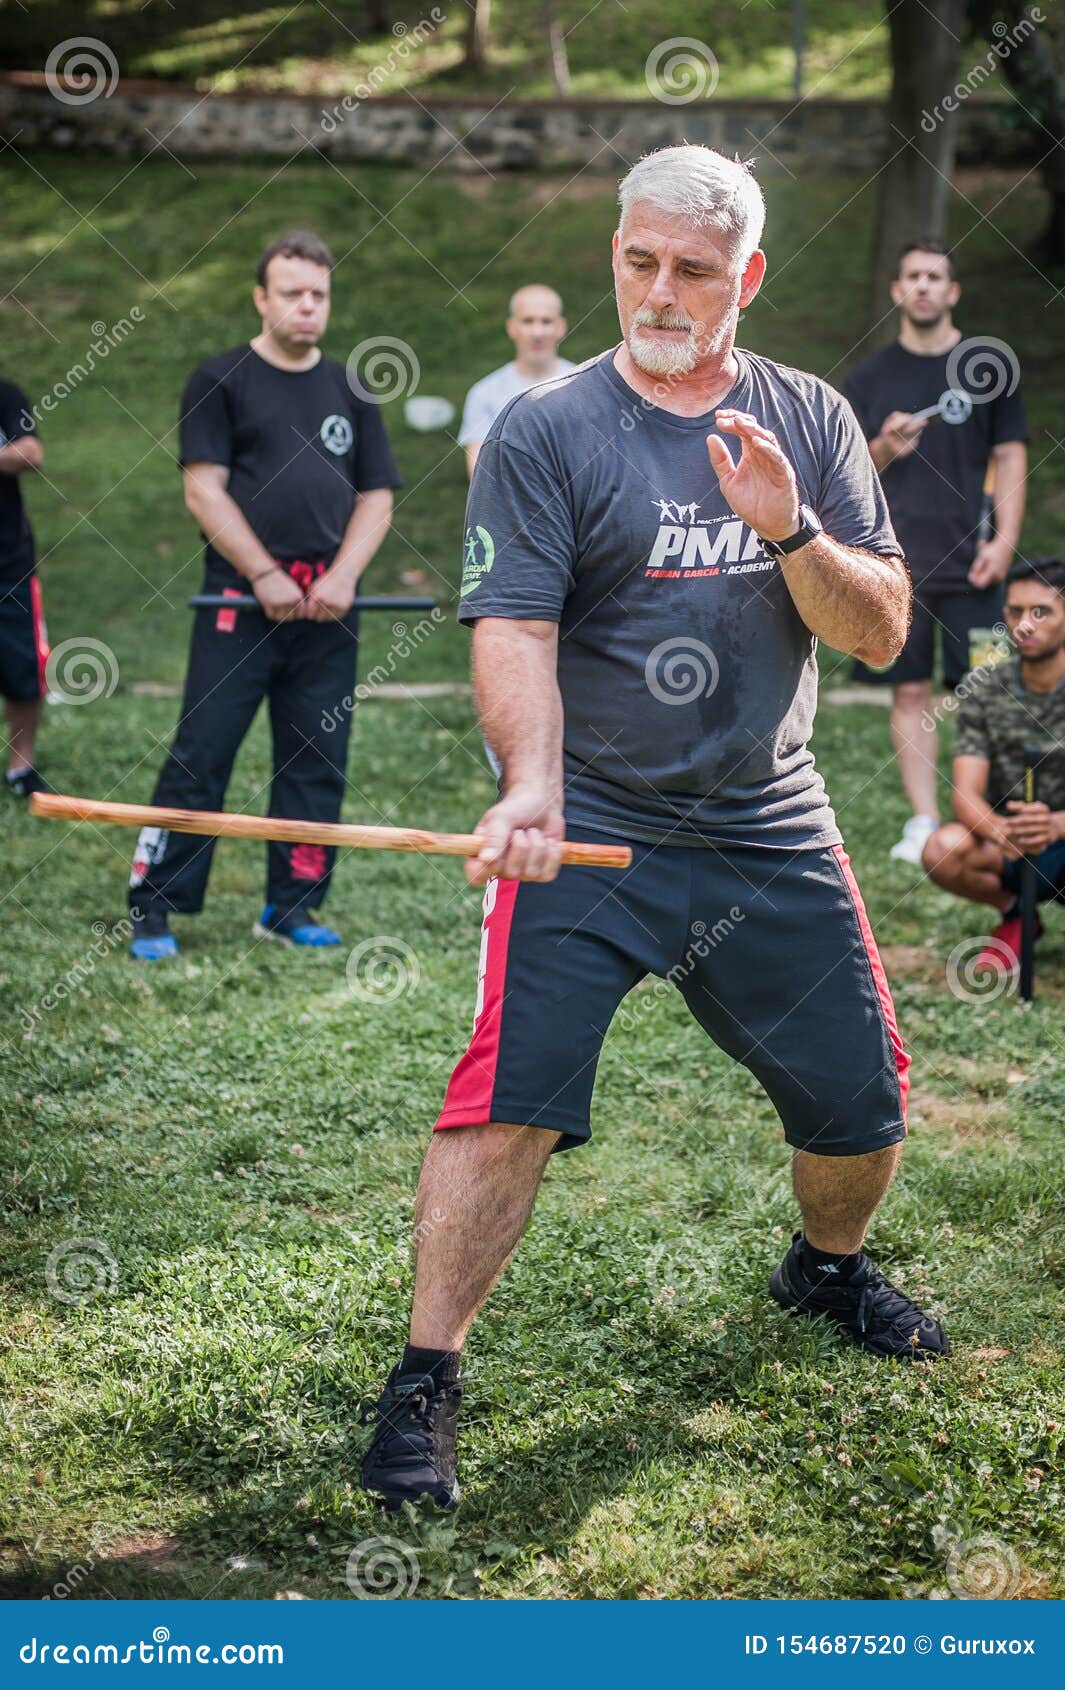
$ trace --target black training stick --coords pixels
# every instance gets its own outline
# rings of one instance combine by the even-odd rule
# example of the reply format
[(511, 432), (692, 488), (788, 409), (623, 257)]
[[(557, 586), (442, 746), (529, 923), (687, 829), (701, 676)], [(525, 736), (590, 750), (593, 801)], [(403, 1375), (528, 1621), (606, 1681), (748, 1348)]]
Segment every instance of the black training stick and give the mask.
[[(1021, 887), (1021, 945), (1019, 991), (1022, 1000), (1031, 1001), (1034, 995), (1034, 952), (1036, 928), (1036, 867), (1032, 855), (1025, 855), (1021, 861), (1020, 873)], [(1024, 802), (1031, 803), (1037, 802), (1037, 765), (1040, 759), (1040, 748), (1028, 745), (1024, 751)]]
[[(431, 610), (436, 608), (438, 601), (430, 597), (387, 597), (360, 596), (355, 599), (351, 610), (359, 612), (366, 611)], [(243, 610), (262, 608), (254, 595), (197, 594), (191, 597), (188, 602), (191, 608), (209, 608)]]

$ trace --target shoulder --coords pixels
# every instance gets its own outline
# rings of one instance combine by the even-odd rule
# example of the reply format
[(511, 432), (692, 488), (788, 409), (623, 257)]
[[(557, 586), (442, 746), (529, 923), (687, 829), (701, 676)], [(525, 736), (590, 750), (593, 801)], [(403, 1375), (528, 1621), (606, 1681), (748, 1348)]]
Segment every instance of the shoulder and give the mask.
[(20, 385), (0, 378), (0, 404), (7, 410), (14, 408), (28, 408), (28, 402), (25, 394)]
[(380, 415), (380, 407), (373, 395), (365, 391), (361, 392), (348, 378), (347, 366), (324, 355), (307, 375), (316, 375), (334, 391), (342, 395), (351, 411), (366, 414)]
[(1012, 710), (1018, 703), (1014, 688), (1014, 675), (1015, 659), (1008, 657), (996, 662), (984, 663), (967, 674), (958, 689), (959, 707), (963, 711), (967, 705), (977, 710)]
[(504, 364), (476, 381), (468, 390), (467, 400), (475, 402), (480, 398), (489, 397), (498, 389), (506, 384), (511, 374), (511, 364)]
[(805, 412), (820, 415), (837, 412), (845, 407), (845, 401), (839, 391), (824, 379), (809, 372), (742, 349), (737, 349), (747, 364), (753, 386), (763, 397), (775, 399), (786, 406), (801, 405)]
[(228, 384), (234, 374), (251, 355), (247, 345), (230, 348), (212, 356), (195, 367), (189, 374), (188, 385), (206, 386), (207, 385)]
[(612, 349), (519, 394), (509, 401), (494, 422), (488, 438), (518, 449), (535, 450), (549, 439), (567, 431), (572, 422), (587, 418), (593, 395), (599, 392), (602, 375), (598, 367), (604, 358), (612, 356)]
[(894, 362), (898, 346), (891, 344), (880, 349), (850, 367), (842, 378), (841, 386), (848, 387), (853, 386), (866, 387), (876, 382), (884, 371)]

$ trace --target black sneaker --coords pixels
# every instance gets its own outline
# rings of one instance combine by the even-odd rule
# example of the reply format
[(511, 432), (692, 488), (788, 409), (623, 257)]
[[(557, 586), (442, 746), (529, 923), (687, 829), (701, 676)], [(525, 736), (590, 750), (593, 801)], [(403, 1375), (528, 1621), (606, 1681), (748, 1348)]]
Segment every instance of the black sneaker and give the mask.
[(6, 773), (6, 784), (8, 792), (15, 797), (27, 799), (35, 792), (49, 793), (53, 790), (36, 769), (31, 766), (13, 773)]
[(877, 1356), (905, 1360), (933, 1361), (949, 1354), (950, 1344), (941, 1325), (895, 1287), (865, 1254), (850, 1277), (845, 1279), (827, 1273), (815, 1282), (806, 1276), (801, 1255), (802, 1233), (796, 1233), (789, 1251), (770, 1279), (771, 1294), (782, 1307), (810, 1316), (822, 1315), (843, 1329), (861, 1347)]
[(441, 1508), (454, 1509), (461, 1498), (456, 1471), (456, 1435), (463, 1388), (459, 1382), (439, 1387), (430, 1376), (415, 1373), (402, 1376), (396, 1367), (375, 1407), (376, 1430), (362, 1464), (361, 1487), (381, 1498), (387, 1510), (397, 1512), (405, 1502), (429, 1497)]

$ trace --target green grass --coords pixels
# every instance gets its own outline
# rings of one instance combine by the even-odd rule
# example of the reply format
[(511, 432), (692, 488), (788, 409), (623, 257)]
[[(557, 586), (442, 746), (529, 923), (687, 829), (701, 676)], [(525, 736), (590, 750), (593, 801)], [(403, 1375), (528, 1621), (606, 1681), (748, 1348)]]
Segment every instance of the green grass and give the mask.
[[(553, 94), (538, 4), (533, 0), (495, 0), (489, 64), (478, 74), (463, 70), (464, 7), (442, 6), (446, 17), (436, 31), (416, 31), (433, 11), (432, 4), (392, 4), (388, 15), (409, 25), (408, 39), (370, 30), (365, 7), (357, 0), (268, 5), (261, 0), (185, 0), (177, 10), (130, 0), (38, 0), (31, 8), (14, 8), (6, 18), (4, 64), (16, 68), (41, 69), (54, 45), (72, 36), (95, 35), (113, 48), (124, 76), (163, 78), (222, 90), (255, 87), (314, 94), (343, 94), (372, 76), (373, 90), (392, 94), (409, 87), (419, 93), (543, 96)], [(583, 0), (559, 0), (558, 13), (565, 34), (574, 95), (646, 98), (645, 62), (657, 42), (697, 36), (719, 61), (721, 96), (790, 96), (792, 87), (790, 7), (782, 0), (727, 0), (698, 14), (680, 0), (607, 0), (590, 7)], [(806, 91), (823, 96), (877, 96), (887, 92), (887, 32), (880, 0), (809, 0)]]
[[(649, 1002), (637, 1038), (615, 1030), (601, 1064), (590, 1150), (554, 1160), (528, 1238), (477, 1328), (469, 1356), (464, 1509), (455, 1522), (401, 1520), (386, 1528), (418, 1556), (421, 1596), (895, 1596), (946, 1591), (948, 1545), (989, 1534), (1016, 1558), (1021, 1594), (1064, 1595), (1060, 1465), (1065, 1227), (1061, 1025), (1065, 956), (1057, 917), (1041, 950), (1038, 1002), (961, 1003), (946, 987), (945, 958), (987, 923), (885, 860), (905, 810), (888, 762), (883, 710), (824, 706), (815, 741), (883, 947), (914, 1064), (913, 1142), (871, 1240), (887, 1266), (946, 1316), (957, 1354), (933, 1376), (887, 1368), (774, 1311), (764, 1285), (795, 1221), (779, 1125), (753, 1082), (706, 1043), (676, 1000)], [(354, 1485), (364, 1435), (354, 1416), (393, 1360), (410, 1292), (410, 1204), (426, 1134), (471, 1018), (479, 910), (455, 863), (354, 854), (342, 863), (330, 908), (347, 939), (341, 956), (283, 956), (250, 940), (263, 866), (257, 847), (221, 844), (205, 916), (179, 924), (183, 957), (174, 967), (135, 971), (120, 939), (129, 835), (37, 823), (9, 804), (4, 814), (4, 1051), (1, 1593), (95, 1596), (270, 1596), (282, 1589), (344, 1599), (348, 1552), (383, 1529)], [(179, 680), (199, 547), (180, 502), (171, 431), (180, 383), (190, 364), (249, 333), (248, 276), (259, 243), (290, 220), (313, 221), (344, 251), (329, 346), (337, 356), (374, 332), (409, 338), (423, 366), (422, 391), (453, 397), (505, 355), (498, 319), (509, 289), (535, 273), (562, 285), (574, 326), (569, 355), (584, 358), (614, 337), (605, 250), (614, 215), (608, 186), (578, 200), (532, 181), (486, 189), (370, 171), (200, 172), (33, 158), (63, 197), (21, 167), (5, 191), (8, 371), (39, 397), (85, 352), (93, 323), (144, 309), (145, 321), (46, 421), (47, 479), (31, 489), (53, 642), (90, 635), (114, 650), (120, 679), (111, 698), (49, 711), (41, 750), (57, 788), (144, 801), (173, 724), (176, 703), (132, 688)], [(743, 325), (746, 343), (823, 372), (838, 368), (857, 336), (869, 213), (848, 179), (790, 183), (769, 183), (771, 283)], [(1045, 358), (1045, 285), (1017, 256), (1043, 215), (1031, 180), (990, 213), (1002, 186), (955, 205), (967, 291), (961, 322), (1010, 340), (1030, 373), (1035, 473), (1029, 549), (1062, 547), (1065, 508), (1048, 460), (1064, 378)], [(366, 703), (357, 714), (346, 816), (468, 827), (490, 796), (466, 699)], [(392, 589), (415, 568), (453, 600), (464, 489), (462, 465), (447, 437), (411, 435), (394, 405), (387, 416), (407, 484), (371, 586)], [(419, 983), (394, 999), (360, 999), (345, 982), (347, 948), (376, 935), (400, 941), (417, 956)], [(48, 1259), (70, 1239), (83, 1239), (104, 1279), (101, 1294), (78, 1305), (49, 1294)], [(402, 679), (463, 680), (467, 638), (449, 622), (402, 664)], [(242, 752), (228, 803), (261, 809), (269, 750), (261, 723)], [(371, 632), (364, 669), (388, 653), (389, 627)], [(384, 210), (424, 258), (375, 219)], [(800, 249), (837, 209), (830, 234)], [(825, 653), (829, 686), (846, 667)]]

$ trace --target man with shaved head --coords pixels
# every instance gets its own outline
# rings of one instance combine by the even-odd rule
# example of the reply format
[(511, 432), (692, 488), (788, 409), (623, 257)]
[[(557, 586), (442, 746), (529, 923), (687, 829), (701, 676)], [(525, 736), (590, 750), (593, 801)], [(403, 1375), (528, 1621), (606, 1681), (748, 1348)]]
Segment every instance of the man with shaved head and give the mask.
[(553, 288), (539, 284), (529, 284), (516, 291), (509, 301), (506, 331), (515, 347), (516, 357), (477, 382), (467, 393), (459, 439), (466, 452), (468, 474), (472, 478), (479, 450), (497, 416), (511, 400), (538, 384), (574, 369), (573, 363), (557, 355), (557, 346), (568, 330), (560, 296)]
[[(818, 640), (879, 666), (894, 660), (906, 639), (910, 583), (865, 439), (846, 400), (819, 378), (736, 345), (737, 326), (765, 277), (763, 195), (744, 164), (694, 144), (644, 157), (623, 181), (612, 257), (620, 339), (594, 359), (513, 399), (490, 429), (470, 489), (459, 618), (473, 628), (473, 664), (480, 721), (501, 765), (499, 797), (476, 825), (483, 844), (466, 875), (486, 890), (472, 1034), (451, 1078), (422, 1171), (417, 1207), (415, 1288), (408, 1344), (382, 1395), (361, 1482), (394, 1510), (421, 1496), (454, 1507), (461, 1354), (469, 1327), (518, 1245), (550, 1155), (587, 1143), (594, 1076), (606, 1031), (623, 998), (650, 974), (676, 985), (703, 1034), (761, 1082), (791, 1150), (794, 1194), (803, 1222), (767, 1287), (783, 1308), (830, 1323), (870, 1355), (928, 1364), (949, 1347), (939, 1322), (893, 1285), (863, 1251), (866, 1229), (891, 1182), (904, 1138), (908, 1066), (881, 961), (809, 741), (816, 702)], [(749, 1192), (732, 1224), (736, 1247), (721, 1256), (721, 1291), (745, 1317), (762, 1289), (770, 1239), (755, 1243), (765, 1193)], [(725, 1161), (735, 1132), (772, 1133), (769, 1119), (739, 1122), (719, 1082), (696, 1105), (707, 1161)], [(629, 843), (629, 868), (558, 867), (564, 838)], [(542, 1314), (546, 1345), (555, 1323), (573, 1323), (573, 1258), (559, 1260), (557, 1294)], [(674, 1092), (642, 1122), (649, 1157), (673, 1125)]]

